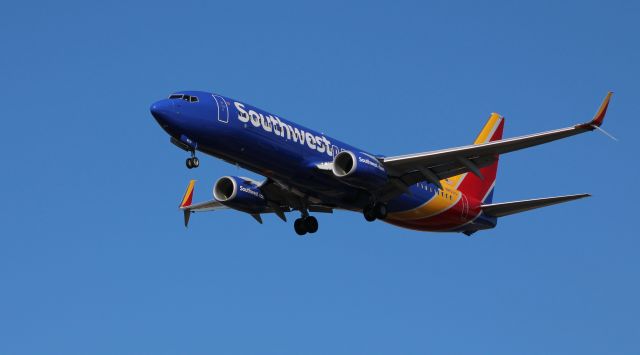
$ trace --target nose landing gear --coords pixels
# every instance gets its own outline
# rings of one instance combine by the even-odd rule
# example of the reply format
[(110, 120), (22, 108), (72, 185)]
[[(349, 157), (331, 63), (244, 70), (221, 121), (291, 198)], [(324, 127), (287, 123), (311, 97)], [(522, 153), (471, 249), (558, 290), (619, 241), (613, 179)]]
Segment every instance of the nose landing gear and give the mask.
[(188, 169), (197, 168), (199, 165), (199, 159), (196, 157), (186, 158), (186, 166)]
[(199, 167), (199, 160), (195, 155), (195, 151), (191, 151), (191, 157), (186, 159), (186, 167), (189, 169), (195, 168)]

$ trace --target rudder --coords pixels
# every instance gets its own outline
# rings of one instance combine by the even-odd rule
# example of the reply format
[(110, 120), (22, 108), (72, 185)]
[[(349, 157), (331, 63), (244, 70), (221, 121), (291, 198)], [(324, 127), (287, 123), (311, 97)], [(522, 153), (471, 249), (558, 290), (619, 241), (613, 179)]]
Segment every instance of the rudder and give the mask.
[[(492, 164), (479, 169), (484, 180), (472, 173), (467, 173), (457, 176), (457, 189), (466, 195), (479, 201), (487, 204), (492, 202), (497, 172), (499, 155)], [(474, 142), (474, 145), (484, 144), (490, 142), (502, 139), (504, 124), (504, 118), (496, 113), (492, 113), (488, 120)]]

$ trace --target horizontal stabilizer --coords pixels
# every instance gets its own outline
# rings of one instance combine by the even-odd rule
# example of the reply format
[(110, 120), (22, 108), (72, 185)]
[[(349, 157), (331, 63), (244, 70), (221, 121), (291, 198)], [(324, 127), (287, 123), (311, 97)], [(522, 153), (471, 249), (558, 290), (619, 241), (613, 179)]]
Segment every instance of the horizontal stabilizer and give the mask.
[(481, 207), (482, 211), (489, 216), (498, 217), (502, 217), (513, 214), (527, 211), (539, 208), (579, 199), (592, 196), (588, 194), (579, 194), (573, 195), (551, 197), (501, 203), (482, 205)]

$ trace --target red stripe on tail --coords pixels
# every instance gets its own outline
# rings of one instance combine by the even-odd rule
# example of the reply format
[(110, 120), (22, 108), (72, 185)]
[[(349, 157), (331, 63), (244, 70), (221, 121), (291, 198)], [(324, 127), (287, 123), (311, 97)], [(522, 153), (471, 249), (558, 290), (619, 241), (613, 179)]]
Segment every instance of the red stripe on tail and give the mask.
[[(468, 172), (460, 184), (458, 190), (465, 194), (469, 198), (481, 202), (487, 203), (491, 201), (482, 201), (486, 198), (491, 198), (490, 191), (493, 187), (496, 179), (499, 156), (496, 155), (495, 160), (492, 164), (481, 168), (480, 171), (484, 179), (480, 179), (477, 175)], [(475, 144), (482, 144), (502, 139), (504, 126), (504, 119), (496, 114), (493, 114), (481, 132)]]

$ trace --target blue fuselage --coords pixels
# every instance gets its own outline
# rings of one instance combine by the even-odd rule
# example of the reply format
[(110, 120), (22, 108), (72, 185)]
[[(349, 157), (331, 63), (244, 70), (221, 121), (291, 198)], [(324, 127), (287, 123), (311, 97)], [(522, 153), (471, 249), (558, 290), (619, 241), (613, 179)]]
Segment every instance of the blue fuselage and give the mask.
[(174, 138), (196, 150), (219, 158), (257, 173), (285, 183), (311, 196), (328, 200), (343, 208), (358, 209), (368, 202), (369, 195), (364, 191), (344, 184), (327, 174), (320, 173), (316, 165), (325, 162), (331, 162), (334, 156), (343, 150), (358, 151), (362, 150), (245, 103), (219, 95), (203, 92), (185, 91), (177, 93), (198, 97), (198, 102), (191, 102), (180, 99), (164, 99), (153, 104), (151, 110), (154, 116), (163, 129)]
[[(245, 103), (216, 94), (196, 91), (185, 91), (175, 93), (175, 97), (184, 94), (183, 98), (172, 98), (161, 100), (152, 105), (151, 111), (156, 120), (167, 133), (187, 147), (219, 158), (280, 182), (310, 197), (316, 198), (344, 209), (359, 210), (371, 202), (371, 194), (365, 190), (347, 185), (336, 179), (331, 173), (318, 168), (318, 164), (330, 163), (337, 154), (342, 151), (361, 152), (374, 155), (363, 150)], [(417, 184), (409, 187), (411, 193), (401, 195), (388, 202), (389, 212), (404, 211), (420, 206), (434, 197), (437, 189), (429, 188), (429, 184)]]

